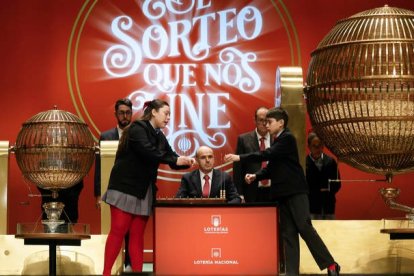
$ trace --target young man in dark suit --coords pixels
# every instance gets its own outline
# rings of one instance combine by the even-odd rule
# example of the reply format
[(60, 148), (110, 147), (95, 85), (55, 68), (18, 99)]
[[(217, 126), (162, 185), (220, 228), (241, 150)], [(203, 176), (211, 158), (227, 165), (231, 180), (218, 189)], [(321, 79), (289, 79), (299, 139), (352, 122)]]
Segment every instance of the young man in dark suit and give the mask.
[[(99, 143), (102, 141), (115, 141), (119, 140), (122, 135), (123, 130), (131, 123), (132, 115), (132, 103), (129, 99), (125, 98), (116, 101), (115, 106), (115, 110), (114, 114), (117, 121), (117, 126), (101, 133)], [(100, 155), (96, 155), (95, 165), (94, 184), (94, 192), (96, 207), (100, 209), (101, 199), (101, 162)], [(130, 271), (130, 260), (128, 251), (128, 247), (125, 245), (125, 258), (124, 265), (126, 271)], [(125, 237), (125, 244), (127, 245), (129, 240), (128, 233)]]
[(200, 198), (204, 197), (209, 198), (220, 198), (220, 192), (224, 189), (226, 199), (228, 203), (240, 203), (241, 199), (232, 181), (231, 177), (228, 173), (215, 169), (214, 168), (214, 157), (213, 150), (206, 146), (201, 146), (196, 153), (196, 161), (200, 168), (188, 173), (184, 174), (181, 180), (181, 184), (176, 195), (177, 198)]
[[(271, 182), (270, 180), (260, 181), (255, 181), (251, 184), (247, 184), (244, 179), (244, 176), (248, 173), (254, 173), (267, 164), (267, 162), (257, 161), (255, 162), (242, 163), (240, 162), (234, 162), (233, 167), (233, 177), (237, 190), (244, 202), (269, 202), (270, 198), (270, 190)], [(242, 134), (238, 137), (237, 141), (236, 154), (239, 155), (259, 151), (269, 147), (273, 141), (266, 127), (266, 114), (269, 110), (265, 107), (259, 107), (255, 112), (254, 120), (256, 126), (255, 130)]]
[(268, 161), (268, 166), (253, 174), (246, 174), (245, 179), (247, 183), (251, 183), (256, 180), (272, 179), (271, 192), (271, 200), (279, 202), (280, 225), (280, 229), (284, 244), (286, 260), (286, 275), (291, 276), (295, 276), (299, 275), (299, 265), (300, 261), (299, 246), (299, 234), (306, 243), (311, 253), (321, 270), (327, 268), (329, 276), (335, 276), (339, 275), (340, 267), (334, 260), (327, 248), (312, 225), (310, 217), (308, 194), (308, 187), (304, 173), (299, 161), (296, 139), (287, 127), (288, 123), (288, 115), (286, 111), (281, 108), (271, 108), (266, 115), (267, 121), (266, 125), (270, 135), (276, 136), (272, 146), (266, 150), (242, 155), (228, 154), (225, 157), (225, 161), (239, 161), (243, 162), (260, 161)]

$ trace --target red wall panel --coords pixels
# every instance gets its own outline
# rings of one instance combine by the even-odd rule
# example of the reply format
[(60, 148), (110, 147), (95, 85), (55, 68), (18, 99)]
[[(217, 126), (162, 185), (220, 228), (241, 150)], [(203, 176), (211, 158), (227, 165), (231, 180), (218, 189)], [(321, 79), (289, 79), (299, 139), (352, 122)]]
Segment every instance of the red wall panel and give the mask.
[[(22, 123), (35, 114), (50, 109), (55, 105), (80, 116), (88, 123), (95, 138), (102, 131), (114, 126), (113, 103), (117, 98), (134, 95), (134, 91), (145, 91), (153, 96), (167, 98), (176, 109), (174, 129), (166, 129), (166, 134), (171, 136), (179, 130), (195, 130), (196, 134), (206, 134), (202, 142), (209, 141), (216, 145), (217, 161), (225, 170), (232, 167), (222, 163), (223, 153), (235, 151), (237, 135), (253, 128), (252, 116), (255, 108), (261, 105), (273, 106), (275, 74), (277, 66), (302, 66), (305, 76), (311, 53), (337, 21), (361, 11), (381, 6), (385, 3), (379, 0), (363, 1), (308, 1), (304, 0), (282, 1), (194, 1), (200, 4), (211, 4), (205, 11), (219, 18), (219, 12), (223, 15), (225, 10), (234, 9), (234, 14), (228, 12), (226, 20), (233, 23), (246, 5), (254, 6), (260, 12), (263, 23), (260, 34), (254, 39), (243, 39), (234, 27), (229, 27), (228, 40), (237, 35), (237, 42), (220, 45), (219, 30), (220, 23), (216, 21), (208, 23), (209, 42), (212, 46), (210, 55), (202, 60), (195, 60), (183, 54), (184, 46), (179, 46), (180, 56), (166, 55), (158, 60), (144, 57), (141, 65), (134, 73), (124, 77), (113, 77), (105, 71), (103, 56), (111, 46), (122, 44), (111, 29), (111, 25), (117, 16), (126, 15), (133, 19), (133, 26), (125, 33), (136, 42), (142, 42), (145, 29), (155, 23), (162, 26), (171, 34), (172, 22), (188, 20), (192, 25), (188, 37), (192, 47), (199, 37), (197, 24), (190, 19), (202, 13), (192, 12), (182, 15), (168, 15), (156, 20), (151, 20), (142, 13), (142, 1), (115, 1), (45, 0), (41, 1), (5, 0), (0, 13), (2, 32), (0, 47), (2, 55), (0, 117), (0, 140), (9, 140), (13, 145)], [(384, 205), (378, 192), (380, 188), (389, 185), (382, 182), (344, 182), (338, 196), (337, 219), (378, 219), (384, 217), (402, 215), (398, 212), (391, 211)], [(243, 53), (255, 53), (257, 60), (249, 63), (253, 71), (260, 75), (261, 87), (253, 93), (241, 92), (240, 87), (223, 82), (206, 84), (203, 80), (205, 65), (218, 63), (225, 47), (232, 47)], [(37, 191), (33, 184), (25, 182), (12, 155), (10, 159), (10, 168), (8, 192), (8, 233), (14, 233), (18, 222), (36, 221), (40, 214), (40, 198), (28, 196)], [(166, 93), (144, 81), (145, 69), (151, 64), (167, 64), (175, 64), (196, 64), (186, 74), (195, 86), (175, 86), (173, 92)], [(92, 233), (100, 233), (99, 214), (93, 203), (93, 168), (85, 180), (86, 184), (80, 199), (80, 222), (91, 223)], [(414, 198), (411, 193), (412, 173), (395, 177), (392, 186), (401, 188), (400, 202), (414, 206)], [(160, 180), (160, 196), (174, 196), (180, 175), (160, 172), (161, 176), (170, 180)], [(371, 179), (382, 177), (361, 172), (344, 164), (340, 164), (342, 179)], [(195, 134), (187, 134), (182, 138), (177, 138), (175, 147), (182, 153), (190, 153), (195, 148)], [(414, 10), (414, 2), (405, 0), (386, 1), (388, 5)], [(198, 122), (191, 120), (191, 106), (200, 117)], [(135, 98), (135, 117), (140, 115), (140, 102)], [(244, 24), (251, 30), (246, 34), (251, 36), (257, 22)], [(227, 76), (231, 79), (237, 75), (234, 67)], [(214, 109), (214, 99), (219, 99), (218, 108)], [(221, 147), (217, 146), (222, 140), (225, 136), (226, 142)], [(169, 39), (167, 46), (170, 51), (173, 44)], [(183, 83), (185, 77), (181, 73), (179, 81)], [(233, 62), (240, 65), (241, 56)], [(231, 128), (221, 127), (230, 122)], [(201, 130), (197, 128), (196, 123), (202, 125)], [(215, 97), (223, 92), (223, 97)], [(218, 114), (217, 122), (213, 115)], [(213, 135), (222, 132), (223, 136)], [(183, 23), (177, 23), (181, 29)], [(197, 113), (201, 106), (203, 111)], [(219, 140), (211, 140), (212, 136)]]

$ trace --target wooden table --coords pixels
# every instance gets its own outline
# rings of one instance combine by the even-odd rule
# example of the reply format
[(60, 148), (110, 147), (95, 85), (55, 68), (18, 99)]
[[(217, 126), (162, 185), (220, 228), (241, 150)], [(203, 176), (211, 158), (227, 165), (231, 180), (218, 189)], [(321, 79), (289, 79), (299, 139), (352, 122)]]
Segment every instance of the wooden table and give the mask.
[(393, 229), (381, 229), (380, 232), (385, 234), (389, 234), (390, 236), (390, 240), (412, 239), (414, 239), (414, 229), (410, 228), (395, 228)]
[(90, 239), (90, 235), (85, 234), (71, 233), (26, 233), (22, 234), (16, 234), (15, 237), (19, 239), (24, 239), (24, 245), (49, 245), (49, 275), (56, 276), (56, 246), (60, 245), (73, 246), (81, 246), (81, 240)]

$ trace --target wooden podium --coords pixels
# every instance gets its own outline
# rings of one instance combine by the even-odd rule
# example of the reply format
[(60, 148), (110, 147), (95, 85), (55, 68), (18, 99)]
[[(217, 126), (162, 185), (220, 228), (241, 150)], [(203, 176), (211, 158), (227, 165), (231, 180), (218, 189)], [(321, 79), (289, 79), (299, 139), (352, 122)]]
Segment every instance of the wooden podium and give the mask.
[(159, 275), (278, 275), (278, 245), (277, 210), (276, 206), (268, 204), (226, 204), (212, 201), (208, 204), (197, 199), (158, 200), (154, 216), (154, 272)]

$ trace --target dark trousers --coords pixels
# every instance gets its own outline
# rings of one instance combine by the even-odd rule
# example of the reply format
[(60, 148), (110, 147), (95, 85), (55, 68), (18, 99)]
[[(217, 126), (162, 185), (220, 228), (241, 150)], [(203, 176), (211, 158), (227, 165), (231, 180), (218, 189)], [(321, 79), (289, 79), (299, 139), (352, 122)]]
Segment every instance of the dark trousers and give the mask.
[(272, 202), (271, 197), (271, 188), (269, 187), (257, 187), (257, 183), (253, 183), (245, 186), (250, 186), (244, 188), (244, 196), (245, 202), (249, 202), (247, 203), (254, 202), (262, 203), (265, 202)]
[(255, 202), (271, 202), (270, 197), (270, 187), (258, 187), (257, 190), (257, 196)]
[(334, 263), (334, 260), (324, 243), (312, 225), (310, 217), (308, 196), (305, 194), (299, 194), (287, 197), (280, 200), (279, 210), (280, 220), (280, 231), (284, 245), (284, 250), (286, 261), (286, 276), (299, 275), (300, 253), (299, 238), (299, 234), (305, 242), (317, 264), (322, 271), (330, 265)]

